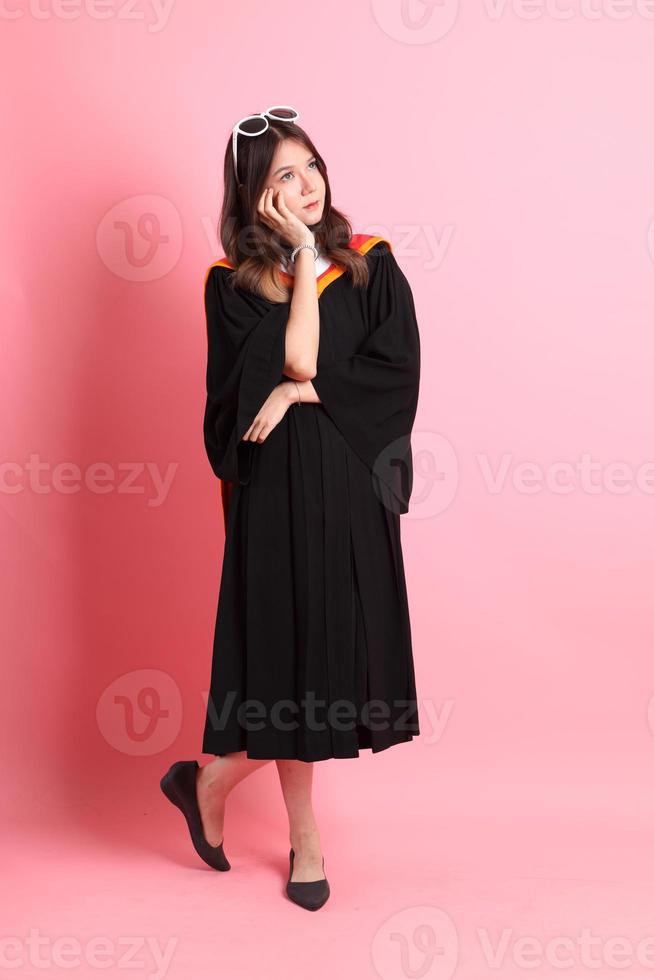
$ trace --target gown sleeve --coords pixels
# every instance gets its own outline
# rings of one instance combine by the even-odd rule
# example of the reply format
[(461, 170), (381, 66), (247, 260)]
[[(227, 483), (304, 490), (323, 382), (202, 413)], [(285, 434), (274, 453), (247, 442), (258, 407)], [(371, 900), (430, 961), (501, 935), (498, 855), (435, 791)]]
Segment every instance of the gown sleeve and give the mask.
[(401, 514), (407, 512), (413, 484), (413, 465), (410, 437), (418, 402), (420, 367), (420, 340), (413, 297), (410, 286), (387, 243), (379, 242), (367, 253), (371, 266), (367, 294), (369, 321), (367, 338), (353, 356), (320, 366), (312, 381), (324, 407), (350, 446), (371, 471), (371, 478), (379, 496), (386, 507)]
[(285, 334), (289, 311), (289, 303), (272, 303), (251, 293), (232, 288), (229, 282), (229, 268), (217, 265), (210, 268), (205, 283), (205, 305), (207, 336), (206, 402), (203, 427), (205, 448), (213, 471), (222, 481), (223, 507), (227, 496), (225, 482), (247, 484), (251, 476), (252, 453), (258, 444), (241, 439), (270, 393), (281, 380), (285, 359)]

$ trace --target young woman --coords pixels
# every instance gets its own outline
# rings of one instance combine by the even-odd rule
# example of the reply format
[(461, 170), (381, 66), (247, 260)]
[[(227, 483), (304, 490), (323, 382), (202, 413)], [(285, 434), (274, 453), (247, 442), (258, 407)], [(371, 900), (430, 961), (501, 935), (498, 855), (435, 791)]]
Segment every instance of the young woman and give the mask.
[(196, 762), (176, 762), (161, 781), (163, 791), (184, 812), (197, 853), (214, 868), (230, 869), (222, 847), (226, 796), (237, 783), (270, 760), (275, 760), (288, 813), (291, 850), (287, 895), (306, 909), (318, 909), (330, 896), (311, 798), (314, 761), (358, 757), (360, 748), (378, 752), (419, 734), (410, 626), (398, 516), (407, 512), (413, 479), (410, 438), (419, 392), (420, 343), (412, 292), (386, 238), (353, 233), (348, 219), (333, 206), (325, 162), (290, 107), (277, 107), (239, 122), (226, 149), (220, 236), (226, 254), (210, 267), (204, 283), (208, 352), (204, 440), (212, 469), (219, 478), (226, 534), (216, 622), (210, 688), (202, 750), (217, 757), (201, 768)]

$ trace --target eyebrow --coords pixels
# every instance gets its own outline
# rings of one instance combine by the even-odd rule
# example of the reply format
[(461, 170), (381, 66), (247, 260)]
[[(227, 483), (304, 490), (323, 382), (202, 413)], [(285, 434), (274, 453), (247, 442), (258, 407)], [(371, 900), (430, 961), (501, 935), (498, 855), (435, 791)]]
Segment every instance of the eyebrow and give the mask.
[[(292, 169), (294, 165), (287, 165), (277, 169), (272, 176), (274, 177), (282, 171)], [(315, 159), (315, 156), (310, 156), (305, 162), (308, 163)]]

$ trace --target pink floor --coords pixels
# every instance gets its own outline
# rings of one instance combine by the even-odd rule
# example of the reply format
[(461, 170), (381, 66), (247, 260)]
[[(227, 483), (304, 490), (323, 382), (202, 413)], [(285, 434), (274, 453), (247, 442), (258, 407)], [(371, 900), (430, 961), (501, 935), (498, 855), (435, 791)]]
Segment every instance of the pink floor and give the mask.
[[(285, 814), (273, 762), (238, 786), (229, 799), (224, 846), (233, 868), (224, 874), (208, 868), (194, 855), (182, 817), (159, 793), (158, 776), (174, 758), (140, 761), (125, 772), (114, 771), (100, 784), (97, 772), (73, 784), (68, 773), (36, 789), (27, 774), (11, 803), (26, 816), (15, 822), (3, 855), (2, 976), (229, 978), (426, 978), (476, 980), (488, 977), (644, 977), (654, 975), (654, 898), (652, 889), (653, 747), (645, 738), (639, 755), (563, 751), (537, 756), (524, 744), (489, 750), (480, 745), (457, 754), (456, 766), (448, 769), (444, 747), (417, 742), (376, 755), (316, 764), (314, 794), (332, 897), (320, 911), (307, 913), (284, 897), (288, 848)], [(404, 754), (411, 763), (409, 780), (399, 783), (397, 762)]]

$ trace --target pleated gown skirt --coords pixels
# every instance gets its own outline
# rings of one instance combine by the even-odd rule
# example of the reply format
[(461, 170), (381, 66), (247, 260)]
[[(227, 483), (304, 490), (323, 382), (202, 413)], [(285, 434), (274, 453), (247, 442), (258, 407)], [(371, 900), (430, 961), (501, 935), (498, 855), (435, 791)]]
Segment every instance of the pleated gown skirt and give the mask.
[(401, 544), (399, 514), (384, 505), (375, 491), (370, 470), (350, 448), (322, 404), (293, 404), (263, 443), (253, 444), (250, 483), (234, 485), (229, 504), (202, 752), (217, 755), (245, 751), (250, 758), (315, 760), (356, 757), (364, 747), (375, 752), (412, 739), (419, 729), (409, 613)]

